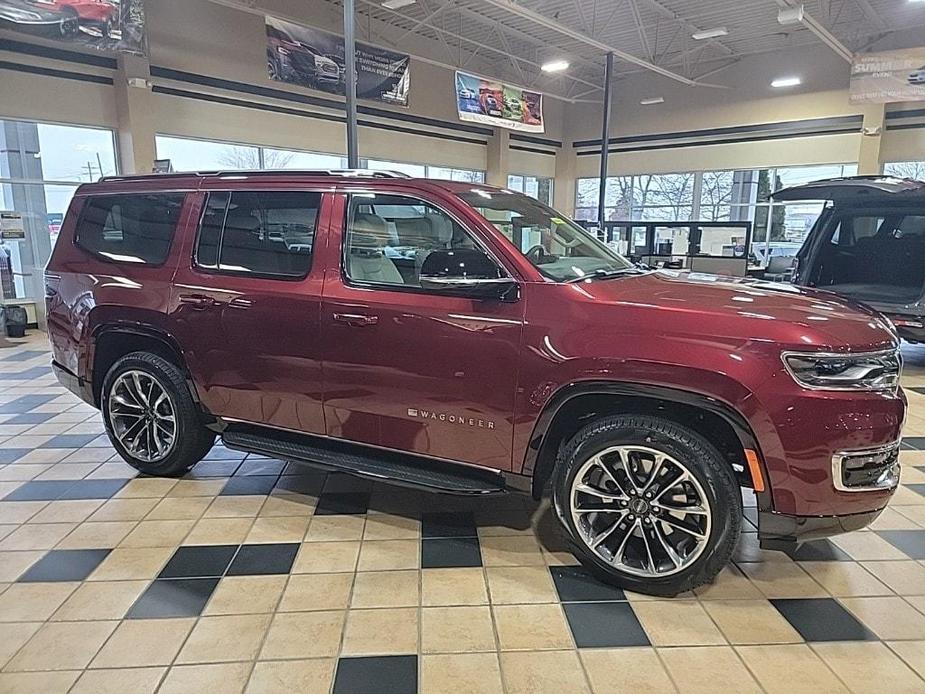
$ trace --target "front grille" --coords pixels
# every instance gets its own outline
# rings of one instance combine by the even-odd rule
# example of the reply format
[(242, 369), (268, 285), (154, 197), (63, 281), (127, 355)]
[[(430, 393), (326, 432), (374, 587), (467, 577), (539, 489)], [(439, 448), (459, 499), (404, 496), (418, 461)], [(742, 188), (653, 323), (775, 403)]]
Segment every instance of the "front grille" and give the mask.
[(866, 491), (892, 489), (898, 484), (900, 474), (899, 453), (899, 441), (885, 446), (869, 449), (838, 452), (833, 458), (833, 479), (836, 489), (843, 491)]

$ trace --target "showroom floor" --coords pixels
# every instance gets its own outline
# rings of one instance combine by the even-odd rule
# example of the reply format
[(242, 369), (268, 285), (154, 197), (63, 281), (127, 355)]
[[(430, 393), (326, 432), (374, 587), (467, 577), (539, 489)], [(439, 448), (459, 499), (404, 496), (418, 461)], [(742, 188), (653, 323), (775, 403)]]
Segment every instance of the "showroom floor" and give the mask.
[(516, 495), (478, 500), (435, 496), (322, 473), (217, 447), (184, 480), (140, 478), (113, 454), (98, 414), (59, 387), (50, 372), (44, 338), (37, 334), (0, 354), (0, 692), (277, 692), (494, 692), (519, 693), (612, 692), (924, 692), (925, 676), (925, 347), (907, 349), (905, 382), (912, 410), (905, 431), (903, 486), (873, 529), (806, 545), (793, 556), (758, 550), (754, 527), (748, 523), (734, 562), (712, 586), (674, 600), (657, 600), (607, 587), (587, 577), (559, 543), (548, 508)]

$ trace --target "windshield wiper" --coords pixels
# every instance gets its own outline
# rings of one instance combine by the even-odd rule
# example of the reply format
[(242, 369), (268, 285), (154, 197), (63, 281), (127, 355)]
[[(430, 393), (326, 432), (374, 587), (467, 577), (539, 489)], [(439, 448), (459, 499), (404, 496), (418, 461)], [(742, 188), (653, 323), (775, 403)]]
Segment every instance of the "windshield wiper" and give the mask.
[(618, 269), (599, 269), (578, 277), (571, 278), (564, 281), (565, 284), (575, 283), (587, 280), (598, 279), (608, 279), (628, 275), (645, 274), (642, 269), (635, 267), (629, 267)]

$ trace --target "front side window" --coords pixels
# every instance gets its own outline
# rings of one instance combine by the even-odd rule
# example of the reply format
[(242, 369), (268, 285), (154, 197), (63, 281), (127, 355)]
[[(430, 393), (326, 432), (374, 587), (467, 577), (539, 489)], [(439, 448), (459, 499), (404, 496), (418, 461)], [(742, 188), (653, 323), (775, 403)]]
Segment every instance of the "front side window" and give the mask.
[[(404, 196), (370, 194), (351, 196), (347, 219), (344, 268), (347, 279), (357, 282), (420, 287), (421, 270), (427, 257), (436, 250), (482, 250), (470, 234), (445, 212), (422, 200)], [(503, 276), (499, 267), (497, 276)]]
[(547, 206), (523, 194), (501, 191), (475, 189), (458, 194), (460, 198), (472, 207), (501, 233), (547, 278), (559, 282), (632, 270), (633, 266), (629, 261), (618, 255), (573, 222)]
[(163, 194), (138, 194), (95, 196), (85, 202), (78, 225), (76, 242), (81, 248), (112, 261), (139, 264), (160, 265), (166, 260), (179, 218), (185, 194), (181, 193)]
[(196, 253), (196, 263), (200, 268), (226, 272), (288, 278), (304, 278), (309, 271), (316, 223), (321, 200), (321, 193), (298, 191), (272, 191), (262, 192), (237, 191), (210, 193), (201, 221)]

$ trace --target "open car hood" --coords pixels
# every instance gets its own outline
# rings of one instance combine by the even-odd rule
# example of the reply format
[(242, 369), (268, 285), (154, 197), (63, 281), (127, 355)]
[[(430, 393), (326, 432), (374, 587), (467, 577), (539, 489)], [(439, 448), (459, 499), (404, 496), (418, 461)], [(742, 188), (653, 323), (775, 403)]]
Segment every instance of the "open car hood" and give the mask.
[(857, 176), (822, 180), (783, 189), (770, 196), (776, 201), (821, 200), (831, 200), (837, 202), (863, 203), (868, 200), (890, 201), (895, 203), (906, 202), (925, 202), (925, 182), (915, 180), (885, 176)]

